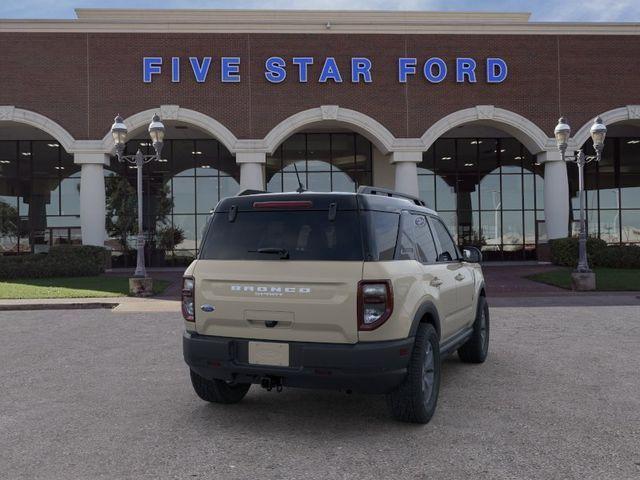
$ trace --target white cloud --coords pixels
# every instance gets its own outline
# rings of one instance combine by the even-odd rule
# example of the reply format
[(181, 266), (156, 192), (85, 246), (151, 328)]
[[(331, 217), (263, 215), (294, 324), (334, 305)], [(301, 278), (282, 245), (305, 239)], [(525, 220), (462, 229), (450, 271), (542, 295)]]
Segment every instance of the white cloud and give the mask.
[(604, 22), (619, 22), (640, 21), (640, 2), (637, 0), (611, 0), (607, 1), (597, 0), (569, 0), (557, 2), (547, 1), (541, 2), (534, 15), (534, 20), (547, 21), (564, 21), (568, 22), (575, 21)]

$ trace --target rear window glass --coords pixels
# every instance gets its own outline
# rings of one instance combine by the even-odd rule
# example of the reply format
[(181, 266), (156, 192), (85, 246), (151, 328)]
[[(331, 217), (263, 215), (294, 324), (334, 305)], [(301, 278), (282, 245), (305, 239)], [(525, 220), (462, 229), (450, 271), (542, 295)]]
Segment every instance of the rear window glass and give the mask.
[(335, 220), (330, 221), (327, 211), (308, 211), (282, 211), (238, 212), (234, 221), (230, 222), (227, 212), (216, 213), (204, 240), (200, 258), (205, 259), (232, 260), (280, 260), (287, 257), (291, 260), (355, 261), (363, 260), (362, 242), (357, 211), (336, 211)]

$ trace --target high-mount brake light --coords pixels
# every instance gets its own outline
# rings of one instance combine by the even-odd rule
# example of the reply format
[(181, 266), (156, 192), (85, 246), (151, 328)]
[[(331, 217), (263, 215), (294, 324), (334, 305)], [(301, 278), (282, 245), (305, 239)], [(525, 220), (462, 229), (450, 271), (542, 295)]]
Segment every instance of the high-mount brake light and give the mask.
[(181, 308), (184, 319), (191, 322), (195, 321), (195, 298), (194, 300), (195, 281), (193, 277), (184, 277), (183, 280), (182, 291)]
[(311, 208), (314, 204), (310, 201), (263, 201), (259, 202), (253, 202), (253, 208), (266, 208), (264, 209), (273, 208), (281, 208), (285, 209), (300, 208)]
[(363, 331), (367, 331), (376, 329), (389, 319), (393, 310), (393, 292), (390, 280), (367, 280), (365, 281), (360, 281), (358, 285), (358, 330)]

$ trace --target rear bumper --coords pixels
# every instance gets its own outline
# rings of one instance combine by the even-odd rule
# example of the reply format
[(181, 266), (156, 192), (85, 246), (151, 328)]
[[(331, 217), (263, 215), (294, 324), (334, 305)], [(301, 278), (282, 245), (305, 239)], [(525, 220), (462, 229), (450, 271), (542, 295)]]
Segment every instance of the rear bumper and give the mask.
[(310, 388), (324, 388), (346, 390), (367, 393), (385, 393), (397, 387), (404, 379), (414, 341), (413, 337), (401, 340), (352, 344), (329, 344), (323, 343), (289, 342), (290, 348), (289, 367), (254, 365), (248, 363), (248, 339), (242, 339), (199, 335), (195, 333), (185, 332), (183, 336), (183, 348), (184, 358), (189, 367), (201, 376), (210, 379), (219, 379), (241, 383), (259, 383), (263, 377), (278, 377), (283, 386)]

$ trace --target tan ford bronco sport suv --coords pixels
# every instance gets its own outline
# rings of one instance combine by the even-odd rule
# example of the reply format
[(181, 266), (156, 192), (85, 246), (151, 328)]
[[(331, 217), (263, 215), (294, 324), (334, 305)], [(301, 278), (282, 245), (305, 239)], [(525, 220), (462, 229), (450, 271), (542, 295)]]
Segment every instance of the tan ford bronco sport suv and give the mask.
[(357, 193), (247, 193), (220, 201), (207, 226), (199, 256), (186, 270), (183, 282), (182, 307), (186, 330), (183, 337), (184, 358), (189, 367), (194, 390), (201, 398), (209, 402), (236, 403), (244, 397), (253, 383), (270, 390), (285, 387), (322, 388), (386, 394), (388, 406), (395, 419), (426, 424), (435, 411), (440, 382), (442, 356), (457, 351), (462, 362), (481, 363), (486, 359), (489, 339), (489, 317), (479, 251), (473, 247), (464, 248), (462, 256), (444, 224), (421, 200), (382, 189), (362, 186)]

